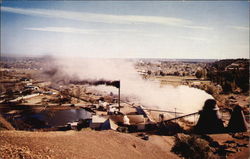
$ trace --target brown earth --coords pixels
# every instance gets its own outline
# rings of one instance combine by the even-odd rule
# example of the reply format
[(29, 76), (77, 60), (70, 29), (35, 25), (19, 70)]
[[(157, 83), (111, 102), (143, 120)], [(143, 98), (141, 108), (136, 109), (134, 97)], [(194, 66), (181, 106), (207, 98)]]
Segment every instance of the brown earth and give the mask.
[[(173, 141), (171, 138), (164, 138), (165, 141), (167, 140), (168, 142), (163, 141), (155, 136), (147, 141), (141, 139), (131, 134), (120, 133), (113, 131), (93, 131), (88, 129), (79, 132), (75, 131), (59, 132), (38, 132), (16, 131), (0, 131), (0, 158), (6, 159), (9, 158), (68, 158), (72, 159), (75, 158), (81, 158), (94, 159), (99, 158), (106, 159), (126, 158), (134, 159), (132, 158), (141, 159), (149, 158), (151, 159), (169, 158), (173, 159), (179, 157), (172, 153), (170, 151)], [(161, 148), (163, 144), (166, 148)]]
[[(221, 145), (225, 145), (230, 148), (227, 148), (233, 152), (231, 154), (230, 152), (227, 156), (228, 159), (249, 159), (250, 155), (249, 142), (249, 137), (250, 133), (248, 132), (246, 132), (241, 134), (240, 133), (235, 135), (238, 136), (236, 135), (243, 136), (245, 137), (243, 138), (233, 138), (232, 135), (226, 134), (217, 134), (209, 135), (212, 139), (216, 141)], [(239, 146), (245, 144), (247, 146)]]
[(0, 129), (13, 130), (15, 130), (15, 128), (7, 121), (0, 115)]

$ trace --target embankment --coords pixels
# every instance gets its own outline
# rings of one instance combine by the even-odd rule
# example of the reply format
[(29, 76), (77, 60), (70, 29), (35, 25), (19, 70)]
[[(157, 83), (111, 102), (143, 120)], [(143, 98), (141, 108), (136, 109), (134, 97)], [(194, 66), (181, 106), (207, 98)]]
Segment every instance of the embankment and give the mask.
[(1, 129), (8, 130), (15, 130), (13, 126), (0, 115), (0, 131)]

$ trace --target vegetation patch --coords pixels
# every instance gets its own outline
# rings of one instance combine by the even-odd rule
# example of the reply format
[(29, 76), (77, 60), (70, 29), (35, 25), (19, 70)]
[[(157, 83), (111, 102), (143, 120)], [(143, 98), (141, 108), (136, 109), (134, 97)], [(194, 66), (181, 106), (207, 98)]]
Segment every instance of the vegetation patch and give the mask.
[(216, 157), (213, 153), (213, 148), (209, 146), (209, 142), (196, 136), (191, 135), (193, 136), (182, 134), (178, 134), (175, 138), (175, 143), (171, 151), (177, 154), (182, 157), (186, 158), (187, 159), (207, 159), (216, 158)]

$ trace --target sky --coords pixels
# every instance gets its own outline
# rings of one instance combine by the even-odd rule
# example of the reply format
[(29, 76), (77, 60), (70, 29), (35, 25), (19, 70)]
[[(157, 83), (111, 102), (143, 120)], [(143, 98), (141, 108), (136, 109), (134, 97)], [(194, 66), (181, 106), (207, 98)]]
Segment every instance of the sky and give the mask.
[(30, 56), (38, 56), (49, 55), (69, 57), (122, 58), (166, 58), (209, 59), (242, 58), (249, 58), (249, 2), (245, 1), (192, 1), (188, 2), (182, 1), (177, 2), (165, 1), (75, 1), (8, 1), (4, 0), (1, 4), (1, 54), (9, 55)]

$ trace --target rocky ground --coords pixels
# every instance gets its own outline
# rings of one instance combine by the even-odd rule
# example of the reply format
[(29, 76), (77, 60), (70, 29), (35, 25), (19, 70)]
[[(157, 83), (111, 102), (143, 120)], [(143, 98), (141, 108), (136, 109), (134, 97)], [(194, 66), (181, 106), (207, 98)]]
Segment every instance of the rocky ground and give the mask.
[(13, 131), (0, 131), (0, 155), (3, 159), (16, 158), (71, 158), (84, 158), (88, 159), (95, 158), (95, 159), (100, 158), (104, 159), (129, 158), (142, 159), (149, 158), (153, 159), (168, 158), (174, 159), (179, 157), (174, 154), (170, 152), (171, 146), (173, 142), (173, 137), (165, 137), (162, 141), (162, 138), (158, 136), (154, 136), (148, 141), (143, 140), (131, 134), (120, 133), (113, 131), (100, 131), (84, 130), (79, 132), (74, 131), (60, 132), (35, 132)]
[(245, 133), (243, 134), (237, 134), (234, 136), (227, 134), (217, 134), (209, 135), (213, 140), (218, 142), (219, 144), (224, 146), (226, 151), (228, 151), (227, 158), (230, 159), (245, 159), (249, 158), (249, 133)]

